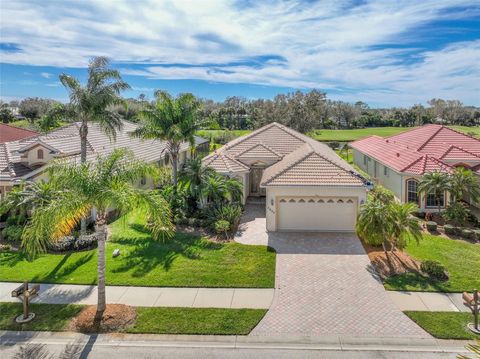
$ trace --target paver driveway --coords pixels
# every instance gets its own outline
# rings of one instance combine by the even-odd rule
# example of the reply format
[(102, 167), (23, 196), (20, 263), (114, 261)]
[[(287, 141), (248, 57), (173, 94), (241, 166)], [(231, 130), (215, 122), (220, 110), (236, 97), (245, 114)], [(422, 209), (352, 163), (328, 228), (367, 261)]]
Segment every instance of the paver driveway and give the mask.
[(369, 259), (355, 234), (347, 233), (265, 233), (264, 205), (248, 204), (235, 240), (242, 243), (269, 245), (277, 251), (275, 295), (270, 310), (251, 334), (262, 336), (277, 336), (281, 335), (304, 336), (345, 335), (375, 337), (430, 337), (426, 333), (396, 308), (384, 289), (382, 284), (375, 279), (371, 269)]

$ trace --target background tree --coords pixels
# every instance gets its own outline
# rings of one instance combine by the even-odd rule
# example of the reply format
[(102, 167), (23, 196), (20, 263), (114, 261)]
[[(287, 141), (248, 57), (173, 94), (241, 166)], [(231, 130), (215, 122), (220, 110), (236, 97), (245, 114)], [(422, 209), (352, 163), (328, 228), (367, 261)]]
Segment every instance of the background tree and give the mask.
[(172, 166), (172, 173), (174, 186), (176, 186), (178, 181), (178, 164), (180, 147), (182, 143), (188, 142), (193, 149), (195, 142), (194, 134), (201, 128), (202, 123), (197, 116), (200, 105), (199, 101), (191, 94), (182, 94), (175, 98), (163, 90), (155, 92), (156, 100), (154, 105), (139, 112), (139, 117), (142, 121), (137, 129), (130, 133), (131, 136), (144, 139), (157, 139), (167, 141), (167, 148)]
[(105, 252), (105, 245), (107, 234), (107, 218), (108, 210), (114, 209), (123, 215), (135, 210), (144, 212), (154, 239), (167, 238), (172, 235), (174, 228), (171, 222), (170, 210), (167, 203), (158, 192), (138, 188), (135, 183), (141, 178), (147, 176), (156, 178), (158, 167), (136, 160), (131, 153), (124, 150), (116, 150), (111, 155), (104, 157), (98, 157), (96, 162), (73, 164), (65, 162), (55, 162), (49, 170), (49, 181), (56, 191), (55, 197), (46, 204), (34, 210), (29, 224), (23, 231), (22, 246), (27, 253), (33, 257), (45, 251), (48, 243), (69, 234), (79, 222), (92, 208), (96, 208), (96, 233), (98, 244), (98, 282), (98, 297), (96, 317), (97, 322), (101, 319), (106, 306), (105, 267), (106, 263)]
[(10, 108), (9, 108), (7, 103), (3, 103), (3, 101), (0, 106), (0, 121), (3, 123), (9, 123), (14, 121), (16, 119), (15, 118)]
[(26, 118), (32, 123), (37, 119), (46, 114), (48, 111), (59, 102), (49, 99), (45, 99), (36, 97), (29, 97), (22, 100), (19, 104), (19, 113)]

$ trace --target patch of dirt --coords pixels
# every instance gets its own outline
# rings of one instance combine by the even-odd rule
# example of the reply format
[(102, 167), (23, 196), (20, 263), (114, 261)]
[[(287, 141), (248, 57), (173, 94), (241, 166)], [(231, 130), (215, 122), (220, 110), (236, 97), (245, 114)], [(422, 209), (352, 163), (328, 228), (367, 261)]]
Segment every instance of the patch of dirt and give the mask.
[(363, 243), (365, 249), (373, 266), (377, 272), (383, 279), (395, 275), (409, 272), (422, 273), (420, 268), (421, 262), (412, 258), (405, 252), (400, 251), (388, 252), (386, 256), (382, 248), (374, 247)]
[(95, 333), (118, 332), (128, 327), (134, 323), (137, 316), (136, 308), (121, 304), (108, 304), (100, 322), (95, 322), (96, 306), (88, 306), (77, 315), (71, 322), (68, 330), (86, 333)]

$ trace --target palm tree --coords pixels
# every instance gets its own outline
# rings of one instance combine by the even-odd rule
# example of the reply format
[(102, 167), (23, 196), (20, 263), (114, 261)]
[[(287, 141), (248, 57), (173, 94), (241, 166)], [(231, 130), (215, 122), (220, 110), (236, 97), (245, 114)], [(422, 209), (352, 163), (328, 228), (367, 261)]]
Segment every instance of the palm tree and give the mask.
[(212, 168), (202, 165), (201, 159), (197, 158), (193, 158), (188, 160), (185, 165), (184, 169), (180, 172), (179, 177), (180, 182), (183, 184), (188, 191), (191, 197), (198, 199), (200, 199), (201, 190), (203, 185), (209, 176), (211, 176), (214, 171)]
[(166, 92), (162, 91), (155, 92), (156, 100), (155, 105), (139, 112), (139, 118), (143, 121), (135, 131), (131, 132), (131, 136), (144, 139), (159, 139), (167, 142), (167, 148), (172, 166), (173, 183), (176, 187), (177, 183), (178, 161), (179, 153), (181, 144), (188, 141), (193, 149), (195, 142), (194, 134), (200, 129), (201, 123), (198, 118), (197, 114), (200, 104), (192, 94), (181, 94), (176, 99)]
[(418, 244), (422, 237), (422, 231), (418, 220), (414, 215), (418, 210), (418, 206), (413, 203), (409, 203), (401, 204), (397, 202), (391, 202), (388, 207), (389, 213), (388, 217), (390, 218), (392, 227), (392, 236), (393, 242), (392, 251), (396, 248), (403, 250), (410, 239), (414, 239)]
[(88, 68), (88, 79), (86, 84), (82, 86), (79, 81), (70, 75), (62, 73), (59, 77), (61, 83), (69, 91), (70, 105), (71, 109), (77, 120), (81, 122), (79, 132), (81, 143), (81, 152), (80, 154), (82, 163), (86, 161), (87, 149), (88, 122), (96, 122), (111, 137), (115, 138), (116, 132), (122, 128), (122, 122), (120, 116), (116, 113), (110, 110), (110, 106), (123, 103), (123, 100), (119, 97), (122, 91), (131, 88), (128, 84), (122, 80), (120, 73), (116, 70), (109, 68), (109, 60), (104, 57), (95, 57), (90, 62)]
[(154, 239), (167, 238), (173, 233), (174, 228), (170, 219), (171, 215), (169, 207), (163, 197), (157, 192), (136, 188), (135, 183), (139, 179), (146, 176), (156, 177), (158, 167), (146, 164), (135, 159), (131, 153), (124, 150), (116, 150), (110, 155), (103, 158), (99, 157), (97, 161), (77, 164), (62, 162), (54, 163), (49, 170), (49, 180), (57, 190), (57, 195), (44, 206), (33, 211), (31, 221), (25, 229), (22, 236), (22, 246), (27, 253), (33, 256), (45, 251), (48, 243), (70, 233), (78, 222), (95, 207), (96, 211), (96, 230), (98, 245), (98, 298), (96, 320), (100, 320), (106, 307), (105, 278), (105, 245), (107, 234), (107, 218), (108, 210), (115, 209), (122, 215), (137, 209), (145, 212)]
[(428, 194), (433, 194), (438, 208), (438, 214), (441, 210), (441, 200), (445, 192), (449, 187), (449, 176), (447, 173), (439, 172), (429, 172), (424, 175), (418, 185), (418, 192), (424, 194), (424, 196), (428, 196)]
[(202, 185), (201, 190), (201, 197), (206, 199), (207, 202), (223, 202), (228, 196), (228, 192), (226, 184), (225, 177), (221, 175), (214, 171), (212, 174), (206, 177), (206, 179)]
[(243, 195), (243, 185), (240, 181), (235, 178), (225, 178), (225, 185), (227, 192), (227, 198), (230, 202), (239, 203), (240, 203)]
[(462, 167), (457, 167), (455, 171), (449, 178), (449, 183), (448, 188), (450, 193), (452, 197), (452, 201), (458, 201), (467, 196), (469, 197), (472, 202), (477, 202), (480, 198), (480, 181), (478, 177), (470, 170), (466, 169)]

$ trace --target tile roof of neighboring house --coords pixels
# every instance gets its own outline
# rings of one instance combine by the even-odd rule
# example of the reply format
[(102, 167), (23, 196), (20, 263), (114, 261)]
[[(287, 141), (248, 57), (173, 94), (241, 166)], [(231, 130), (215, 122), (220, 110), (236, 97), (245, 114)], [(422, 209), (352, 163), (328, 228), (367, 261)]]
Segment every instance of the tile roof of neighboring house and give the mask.
[(21, 139), (38, 135), (38, 133), (27, 129), (20, 128), (6, 124), (0, 123), (0, 143), (3, 143), (11, 141), (19, 140)]
[[(210, 166), (220, 172), (225, 172), (223, 162), (214, 163), (212, 156), (218, 158), (222, 156), (237, 163), (243, 158), (254, 159), (258, 158), (260, 160), (266, 157), (277, 160), (277, 162), (264, 170), (261, 186), (301, 185), (314, 186), (332, 185), (339, 186), (364, 186), (364, 181), (354, 170), (351, 166), (344, 161), (328, 146), (312, 139), (287, 127), (274, 122), (255, 131), (248, 135), (236, 139), (227, 144), (214, 154), (209, 156), (203, 160), (204, 165)], [(248, 166), (243, 166), (248, 170)]]
[(373, 136), (358, 140), (350, 144), (351, 147), (376, 159), (396, 171), (421, 175), (427, 172), (437, 171), (446, 172), (452, 171), (451, 161), (480, 161), (480, 140), (442, 125), (430, 124), (404, 132), (400, 134), (385, 138)]
[[(21, 152), (25, 151), (32, 147), (39, 145), (47, 148), (58, 157), (65, 157), (75, 160), (79, 160), (80, 154), (80, 140), (78, 132), (80, 123), (73, 123), (48, 133), (16, 141), (7, 142), (0, 145), (0, 180), (11, 180), (36, 173), (39, 168), (31, 168), (22, 163), (20, 158)], [(165, 157), (167, 145), (165, 141), (151, 140), (143, 140), (130, 137), (128, 133), (134, 130), (137, 125), (129, 122), (124, 122), (123, 130), (117, 132), (116, 139), (110, 139), (101, 129), (97, 124), (88, 124), (89, 131), (87, 139), (87, 160), (93, 159), (100, 155), (105, 155), (118, 148), (127, 148), (131, 150), (136, 158), (149, 162), (157, 161)], [(199, 137), (195, 137), (196, 146), (208, 141)], [(180, 150), (183, 151), (189, 147), (189, 143), (182, 143)]]

